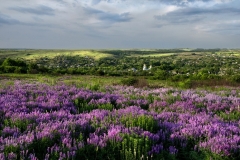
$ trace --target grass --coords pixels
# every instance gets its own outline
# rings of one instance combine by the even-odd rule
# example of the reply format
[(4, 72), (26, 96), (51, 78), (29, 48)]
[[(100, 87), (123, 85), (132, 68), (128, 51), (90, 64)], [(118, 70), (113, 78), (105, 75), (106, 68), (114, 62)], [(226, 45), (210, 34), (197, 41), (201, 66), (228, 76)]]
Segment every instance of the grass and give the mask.
[(98, 60), (102, 58), (110, 57), (114, 56), (111, 54), (103, 53), (99, 51), (95, 50), (0, 50), (0, 58), (7, 58), (5, 57), (14, 58), (18, 58), (28, 60), (33, 60), (41, 58), (49, 58), (51, 59), (57, 56), (78, 56), (76, 55), (81, 56), (83, 57), (88, 56), (95, 59), (96, 60)]
[(96, 84), (100, 86), (121, 84), (120, 83), (121, 79), (121, 77), (104, 77), (98, 76), (78, 75), (62, 75), (58, 76), (37, 74), (0, 74), (0, 84), (1, 82), (1, 81), (10, 80), (14, 81), (17, 80), (27, 80), (45, 83), (53, 85), (60, 83), (63, 83), (71, 85), (75, 85), (79, 87), (90, 87), (96, 85)]
[(57, 56), (77, 56), (77, 55), (82, 57), (86, 57), (86, 56), (96, 59), (94, 60), (99, 60), (99, 59), (108, 57), (112, 57), (112, 55), (110, 54), (103, 53), (96, 51), (87, 51), (83, 50), (79, 51), (66, 51), (62, 50), (60, 51), (56, 51), (42, 52), (44, 53), (38, 52), (33, 53), (30, 55), (25, 55), (21, 57), (21, 58), (29, 60), (34, 59), (38, 59), (42, 57), (53, 58)]
[[(54, 85), (60, 83), (64, 83), (68, 85), (74, 85), (80, 88), (87, 88), (93, 90), (100, 90), (106, 86), (111, 85), (123, 85), (122, 81), (123, 81), (129, 78), (130, 77), (121, 77), (103, 76), (81, 75), (59, 75), (37, 74), (10, 74), (6, 73), (4, 74), (0, 74), (0, 83), (2, 83), (7, 80), (13, 81), (18, 80), (25, 80), (35, 82), (48, 83), (46, 84)], [(185, 89), (190, 88), (195, 89), (199, 88), (211, 90), (215, 90), (217, 88), (228, 87), (226, 88), (237, 87), (240, 85), (225, 81), (221, 80), (217, 81), (213, 80), (206, 80), (204, 81), (192, 81), (190, 86), (186, 86), (184, 87)], [(134, 84), (135, 87), (148, 87), (153, 88), (170, 87), (183, 88), (178, 84), (181, 82), (174, 82), (167, 80), (160, 80), (148, 79), (148, 77), (135, 77), (138, 79), (138, 83)]]
[[(85, 88), (93, 90), (102, 90), (105, 86), (112, 85), (122, 85), (122, 80), (127, 78), (125, 77), (121, 77), (101, 76), (79, 75), (49, 75), (43, 74), (45, 75), (39, 74), (0, 74), (0, 83), (4, 83), (6, 80), (14, 82), (16, 80), (25, 80), (35, 82), (48, 83), (46, 84), (54, 85), (60, 83), (64, 83), (68, 85), (74, 85), (80, 88)], [(142, 87), (147, 86), (151, 88), (164, 87), (171, 86), (175, 85), (172, 82), (156, 80), (147, 79), (144, 77), (136, 77), (139, 79), (139, 83), (135, 86), (138, 87)]]
[(156, 53), (152, 54), (147, 54), (143, 55), (133, 54), (127, 57), (157, 57), (170, 56), (175, 54), (177, 53)]
[[(157, 53), (140, 55), (138, 54), (132, 54), (129, 56), (127, 57), (146, 57), (144, 58), (151, 57), (149, 58), (159, 57), (176, 56), (177, 56), (178, 59), (191, 59), (206, 58), (203, 56), (211, 56), (211, 53), (213, 52), (186, 52), (188, 51), (184, 52), (170, 53)], [(231, 54), (233, 52), (224, 52), (220, 55), (225, 56), (227, 56)], [(236, 53), (236, 55), (240, 55), (240, 53)], [(219, 56), (219, 53), (218, 54)]]
[[(74, 85), (79, 88), (86, 88), (91, 90), (95, 90), (104, 91), (106, 86), (113, 85), (123, 85), (123, 81), (130, 77), (123, 77), (103, 76), (81, 75), (59, 75), (37, 74), (5, 74), (0, 74), (0, 82), (1, 86), (0, 88), (5, 87), (4, 85), (12, 84), (17, 80), (24, 80), (32, 82), (37, 82), (46, 83), (51, 85), (55, 85), (61, 83), (68, 85)], [(183, 89), (201, 89), (214, 91), (234, 89), (238, 89), (240, 85), (234, 83), (222, 80), (215, 81), (215, 80), (190, 81), (188, 85), (188, 81), (173, 82), (169, 80), (156, 80), (147, 78), (149, 77), (136, 77), (139, 83), (133, 84), (134, 87), (141, 88), (145, 87), (154, 88), (171, 87)], [(6, 80), (9, 82), (6, 84)]]

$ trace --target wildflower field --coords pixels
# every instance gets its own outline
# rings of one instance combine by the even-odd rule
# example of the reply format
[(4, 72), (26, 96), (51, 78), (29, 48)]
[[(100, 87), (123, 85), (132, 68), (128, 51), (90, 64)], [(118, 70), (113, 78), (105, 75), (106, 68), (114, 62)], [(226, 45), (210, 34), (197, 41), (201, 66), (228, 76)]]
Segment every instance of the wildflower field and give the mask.
[(16, 81), (11, 85), (1, 84), (0, 95), (0, 160), (81, 160), (145, 160), (178, 159), (195, 160), (199, 159), (234, 160), (240, 159), (240, 89), (238, 88), (219, 91), (193, 90), (183, 90), (172, 88), (158, 88), (154, 89), (146, 88), (138, 88), (122, 86), (106, 86), (101, 91), (94, 91), (83, 88), (78, 88), (72, 85), (66, 85), (62, 83), (52, 85), (36, 82)]

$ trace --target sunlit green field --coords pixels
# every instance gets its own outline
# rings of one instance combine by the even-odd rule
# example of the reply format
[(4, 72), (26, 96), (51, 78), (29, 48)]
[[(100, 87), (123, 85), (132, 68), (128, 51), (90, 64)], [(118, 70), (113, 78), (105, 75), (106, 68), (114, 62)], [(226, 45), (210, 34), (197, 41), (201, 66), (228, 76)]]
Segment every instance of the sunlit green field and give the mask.
[[(13, 49), (9, 50), (3, 49), (1, 50), (0, 51), (0, 59), (9, 57), (10, 58), (16, 58), (28, 60), (35, 60), (41, 58), (53, 58), (57, 56), (73, 56), (90, 57), (96, 60), (98, 60), (102, 58), (113, 57), (115, 56), (109, 52), (104, 52), (109, 50), (39, 50), (27, 49), (15, 50)], [(211, 54), (211, 52), (196, 52), (192, 51), (189, 49), (183, 49), (182, 52), (169, 52), (163, 53), (165, 52), (159, 52), (159, 54), (157, 50), (140, 50), (140, 51), (144, 52), (140, 54), (132, 53), (131, 52), (126, 56), (129, 57), (158, 57), (173, 56), (177, 56), (180, 58), (197, 58), (198, 56)], [(215, 53), (222, 56), (227, 55), (229, 55), (240, 56), (240, 50), (223, 50)], [(120, 50), (123, 51), (125, 50)]]
[(152, 54), (148, 54), (144, 55), (133, 54), (128, 57), (158, 57), (169, 56), (177, 54), (175, 53), (156, 53)]
[[(95, 85), (103, 86), (110, 85), (117, 85), (121, 84), (121, 80), (126, 78), (128, 77), (119, 77), (101, 76), (81, 75), (59, 75), (35, 74), (17, 74), (11, 73), (13, 74), (0, 74), (0, 84), (2, 81), (9, 80), (9, 81), (22, 80), (35, 81), (43, 83), (47, 83), (51, 85), (54, 85), (60, 83), (58, 82), (63, 83), (71, 85), (75, 85), (79, 87), (89, 87)], [(163, 81), (146, 79), (148, 85), (161, 86), (168, 86), (167, 82)], [(139, 77), (139, 79), (144, 79), (144, 77)]]
[(53, 58), (57, 56), (81, 56), (83, 57), (88, 56), (96, 60), (98, 60), (101, 58), (112, 57), (112, 55), (111, 54), (103, 53), (99, 51), (83, 50), (0, 50), (0, 58), (7, 58), (5, 57), (13, 58), (18, 58), (28, 60), (32, 60), (42, 58)]

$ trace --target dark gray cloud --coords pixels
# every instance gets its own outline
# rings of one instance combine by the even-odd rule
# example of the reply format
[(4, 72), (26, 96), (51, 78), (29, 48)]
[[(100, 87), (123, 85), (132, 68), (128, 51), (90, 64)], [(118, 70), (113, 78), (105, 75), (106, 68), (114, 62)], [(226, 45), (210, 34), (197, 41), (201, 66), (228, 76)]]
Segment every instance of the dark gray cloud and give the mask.
[[(205, 18), (201, 17), (189, 17), (191, 16), (184, 17), (176, 15), (172, 16), (155, 16), (155, 19), (159, 20), (161, 23), (160, 27), (161, 26), (170, 25), (174, 25), (178, 24), (182, 25), (185, 24), (185, 25), (187, 24), (199, 22), (203, 20)], [(157, 26), (159, 26), (158, 24)]]
[(11, 17), (0, 13), (0, 26), (5, 24), (6, 25), (12, 25), (17, 24), (21, 24), (21, 22), (15, 19), (11, 18)]
[(133, 18), (131, 17), (129, 12), (119, 13), (120, 14), (115, 13), (107, 12), (91, 8), (83, 8), (86, 14), (92, 16), (93, 16), (98, 19), (104, 22), (114, 23), (121, 22), (128, 22)]
[(190, 4), (191, 3), (210, 3), (208, 2), (214, 3), (212, 2), (218, 3), (229, 2), (233, 0), (149, 0), (152, 1), (157, 1), (161, 3), (169, 4), (174, 5), (185, 6)]
[(50, 16), (54, 15), (54, 9), (53, 9), (49, 7), (44, 5), (41, 5), (33, 8), (31, 7), (10, 7), (9, 9), (17, 11), (22, 13), (39, 15), (46, 15)]
[(99, 18), (104, 21), (107, 21), (115, 23), (118, 22), (127, 22), (131, 20), (132, 18), (131, 19), (130, 14), (129, 12), (125, 12), (125, 13), (118, 14), (112, 13), (104, 13), (99, 15)]
[(101, 0), (92, 0), (92, 5), (95, 5), (101, 2)]
[(186, 15), (190, 16), (193, 15), (210, 14), (240, 14), (240, 8), (235, 8), (231, 7), (233, 8), (187, 8), (179, 10), (174, 13), (171, 14), (180, 14), (182, 16)]
[(183, 7), (183, 8), (171, 12), (165, 15), (156, 15), (153, 17), (163, 23), (161, 24), (163, 25), (180, 24), (199, 23), (204, 20), (208, 20), (210, 21), (214, 19), (219, 19), (220, 15), (223, 20), (226, 17), (231, 17), (231, 14), (233, 17), (240, 16), (240, 8), (229, 7), (223, 8), (225, 7), (217, 8), (219, 7), (204, 8), (190, 7), (192, 8), (187, 7)]

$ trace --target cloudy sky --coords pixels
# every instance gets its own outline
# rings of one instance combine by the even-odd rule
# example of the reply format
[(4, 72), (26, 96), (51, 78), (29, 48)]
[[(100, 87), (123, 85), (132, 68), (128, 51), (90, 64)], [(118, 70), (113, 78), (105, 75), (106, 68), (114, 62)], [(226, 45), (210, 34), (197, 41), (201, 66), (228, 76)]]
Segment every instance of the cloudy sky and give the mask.
[(109, 49), (113, 48), (117, 49), (140, 48), (240, 48), (240, 0), (0, 0), (0, 48), (23, 48), (64, 49)]

